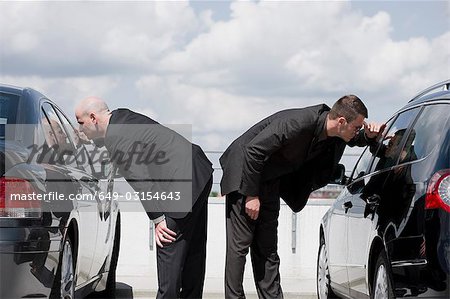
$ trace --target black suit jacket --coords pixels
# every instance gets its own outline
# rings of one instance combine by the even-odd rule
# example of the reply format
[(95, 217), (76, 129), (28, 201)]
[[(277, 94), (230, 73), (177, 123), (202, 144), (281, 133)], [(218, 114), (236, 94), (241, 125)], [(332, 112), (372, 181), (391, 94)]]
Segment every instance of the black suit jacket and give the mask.
[[(346, 145), (345, 141), (337, 137), (332, 137), (321, 140), (328, 113), (330, 109), (327, 105), (322, 104), (304, 108), (283, 110), (264, 119), (252, 127), (232, 143), (220, 158), (223, 174), (221, 182), (221, 194), (228, 194), (235, 191), (247, 196), (258, 196), (260, 185), (267, 181), (276, 179), (280, 180), (280, 195), (295, 212), (300, 211), (304, 206), (311, 192), (326, 185), (330, 180), (344, 151)], [(357, 145), (362, 146), (367, 144), (363, 130), (347, 144), (351, 146)]]
[(162, 200), (141, 201), (150, 219), (154, 219), (164, 214), (174, 218), (181, 218), (185, 216), (196, 202), (211, 177), (213, 171), (212, 165), (200, 147), (190, 142), (174, 131), (145, 116), (126, 109), (118, 109), (112, 112), (105, 139), (105, 145), (112, 160), (118, 168), (120, 172), (136, 192), (144, 192), (144, 198), (147, 192), (160, 193), (181, 192), (181, 199), (177, 201), (168, 199)]

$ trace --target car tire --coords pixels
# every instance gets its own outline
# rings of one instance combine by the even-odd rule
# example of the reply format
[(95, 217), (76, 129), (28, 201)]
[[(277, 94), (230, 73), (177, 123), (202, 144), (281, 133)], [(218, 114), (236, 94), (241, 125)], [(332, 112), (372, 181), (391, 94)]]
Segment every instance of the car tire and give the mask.
[(69, 236), (64, 241), (59, 263), (58, 270), (57, 270), (50, 298), (57, 298), (70, 299), (75, 298), (75, 265), (73, 255), (74, 251), (72, 246), (72, 242)]
[(328, 264), (327, 251), (325, 242), (323, 238), (321, 238), (320, 243), (318, 254), (317, 265), (317, 275), (316, 280), (318, 299), (338, 298), (337, 297), (331, 288), (330, 283), (329, 265)]
[(379, 254), (375, 268), (375, 271), (373, 277), (372, 286), (371, 299), (394, 299), (394, 296), (391, 270), (390, 269), (390, 265), (387, 258), (385, 251), (383, 250)]
[(109, 298), (115, 298), (116, 292), (116, 273), (118, 261), (120, 245), (120, 218), (118, 218), (116, 225), (114, 238), (114, 242), (108, 274), (105, 290), (97, 293), (98, 296), (94, 297)]

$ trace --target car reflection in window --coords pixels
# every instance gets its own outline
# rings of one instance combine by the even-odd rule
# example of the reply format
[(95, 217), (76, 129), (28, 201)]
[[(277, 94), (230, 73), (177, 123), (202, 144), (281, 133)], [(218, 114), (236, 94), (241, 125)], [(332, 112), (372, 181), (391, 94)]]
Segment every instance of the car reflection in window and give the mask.
[(376, 154), (379, 159), (375, 167), (375, 171), (389, 168), (395, 166), (391, 171), (382, 172), (371, 177), (363, 191), (362, 198), (368, 202), (366, 208), (365, 215), (374, 214), (376, 210), (379, 217), (379, 225), (385, 224), (392, 220), (397, 226), (404, 217), (407, 212), (415, 192), (415, 185), (411, 176), (411, 164), (406, 163), (417, 159), (413, 144), (416, 136), (414, 129), (410, 132), (403, 147), (401, 146), (405, 138), (406, 129), (400, 129), (393, 134), (385, 137), (386, 144), (382, 142)]

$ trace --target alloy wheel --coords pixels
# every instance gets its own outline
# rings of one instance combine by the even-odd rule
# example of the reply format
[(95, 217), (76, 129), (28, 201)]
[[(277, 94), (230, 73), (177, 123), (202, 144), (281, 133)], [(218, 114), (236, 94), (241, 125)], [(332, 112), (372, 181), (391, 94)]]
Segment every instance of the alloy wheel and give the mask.
[(381, 264), (378, 269), (376, 276), (376, 279), (374, 288), (375, 292), (374, 293), (374, 299), (387, 299), (389, 298), (388, 291), (388, 278), (386, 269), (385, 265)]
[(74, 271), (72, 249), (71, 245), (70, 240), (66, 240), (64, 244), (62, 260), (61, 267), (61, 279), (60, 290), (61, 298), (66, 299), (70, 299), (74, 298)]
[(322, 243), (321, 246), (318, 259), (317, 270), (317, 289), (319, 297), (319, 299), (324, 299), (329, 298), (330, 283), (330, 279), (328, 263), (327, 256), (326, 247), (324, 243)]

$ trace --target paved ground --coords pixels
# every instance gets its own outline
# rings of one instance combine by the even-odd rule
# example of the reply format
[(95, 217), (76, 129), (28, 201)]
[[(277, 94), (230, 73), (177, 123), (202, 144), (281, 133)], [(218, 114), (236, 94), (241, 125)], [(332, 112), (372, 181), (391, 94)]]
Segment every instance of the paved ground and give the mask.
[[(150, 225), (145, 213), (128, 212), (122, 211), (122, 224), (121, 245), (117, 273), (117, 298), (155, 298), (155, 293), (157, 289), (156, 264), (154, 241), (149, 233)], [(223, 288), (224, 250), (224, 244), (216, 244), (223, 239), (221, 235), (217, 236), (224, 228), (217, 227), (224, 222), (221, 218), (216, 221), (223, 213), (215, 214), (212, 206), (210, 210), (210, 225), (214, 225), (214, 233), (210, 233), (208, 239), (208, 260), (204, 291), (204, 299), (224, 298)], [(317, 298), (314, 275), (315, 269), (311, 268), (296, 275), (282, 274), (282, 285), (285, 299), (295, 298), (308, 299)], [(251, 268), (248, 264), (244, 281), (244, 288), (249, 299), (257, 298), (251, 272)], [(285, 263), (290, 263), (286, 258)]]
[[(117, 289), (116, 298), (155, 298), (156, 291), (154, 282), (156, 278), (151, 274), (138, 276), (128, 273), (130, 275), (126, 275), (122, 271), (122, 275), (117, 275)], [(282, 283), (283, 287), (288, 291), (283, 294), (286, 299), (296, 298), (303, 299), (316, 299), (315, 281), (310, 279), (296, 280), (285, 279)], [(224, 298), (222, 283), (222, 278), (212, 279), (210, 278), (205, 281), (205, 289), (204, 298), (209, 299)], [(256, 291), (251, 281), (245, 279), (244, 286), (247, 291), (247, 298), (252, 299), (257, 298)], [(298, 292), (292, 292), (293, 289), (301, 291)]]
[[(117, 287), (116, 298), (120, 299), (121, 298), (155, 298), (157, 294), (153, 291), (147, 290), (137, 290), (133, 289), (130, 285), (124, 283), (118, 282)], [(314, 294), (290, 293), (285, 293), (284, 296), (285, 299), (295, 299), (293, 298), (302, 299), (315, 299), (318, 297)], [(224, 298), (224, 293), (204, 293), (204, 299), (215, 299)], [(254, 293), (250, 293), (246, 295), (248, 299), (258, 299), (257, 295)]]

